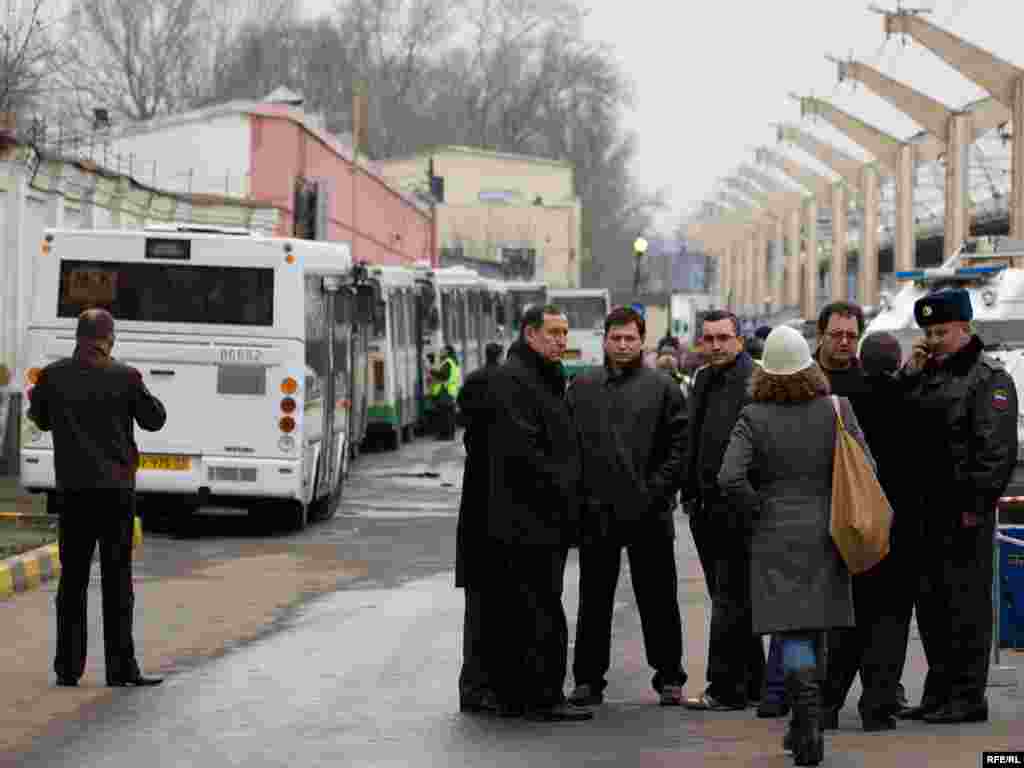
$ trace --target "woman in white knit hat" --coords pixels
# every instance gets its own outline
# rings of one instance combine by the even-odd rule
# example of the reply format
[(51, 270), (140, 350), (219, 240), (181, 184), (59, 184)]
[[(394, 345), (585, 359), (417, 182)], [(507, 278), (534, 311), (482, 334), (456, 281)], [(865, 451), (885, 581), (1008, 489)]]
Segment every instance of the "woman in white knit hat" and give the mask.
[[(820, 682), (824, 677), (822, 639), (826, 629), (854, 626), (850, 575), (829, 534), (833, 461), (837, 419), (826, 377), (814, 361), (805, 338), (794, 329), (782, 325), (767, 335), (761, 367), (755, 368), (750, 384), (753, 402), (743, 409), (734, 429), (717, 481), (738, 510), (737, 531), (751, 532), (751, 573), (754, 634), (777, 634), (782, 643), (786, 688), (792, 707), (792, 721), (783, 746), (792, 751), (796, 765), (818, 765), (823, 757)], [(845, 426), (868, 451), (852, 409), (844, 398), (838, 398)]]

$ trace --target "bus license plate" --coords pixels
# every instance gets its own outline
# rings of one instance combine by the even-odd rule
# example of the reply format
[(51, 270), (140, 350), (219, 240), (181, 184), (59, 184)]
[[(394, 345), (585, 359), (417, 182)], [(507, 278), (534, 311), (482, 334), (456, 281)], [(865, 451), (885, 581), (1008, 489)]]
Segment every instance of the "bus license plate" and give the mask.
[(146, 470), (187, 471), (191, 469), (191, 457), (182, 455), (144, 454), (140, 456), (139, 469)]

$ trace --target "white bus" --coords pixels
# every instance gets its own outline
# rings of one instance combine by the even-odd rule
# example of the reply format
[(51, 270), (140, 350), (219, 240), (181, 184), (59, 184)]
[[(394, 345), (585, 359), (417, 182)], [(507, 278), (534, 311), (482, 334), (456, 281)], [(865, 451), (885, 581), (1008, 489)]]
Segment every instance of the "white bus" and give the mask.
[(572, 376), (589, 367), (603, 365), (604, 357), (604, 321), (610, 310), (610, 292), (606, 289), (548, 289), (548, 301), (564, 311), (569, 321), (569, 333), (567, 346), (563, 361), (567, 375)]
[(420, 375), (419, 332), (419, 311), (417, 274), (412, 270), (397, 266), (368, 266), (369, 281), (377, 286), (379, 297), (375, 306), (373, 330), (369, 351), (371, 391), (368, 412), (368, 433), (375, 437), (383, 437), (385, 446), (396, 450), (402, 442), (411, 440), (414, 426), (420, 418), (417, 401), (418, 379)]
[(349, 245), (264, 237), (245, 232), (169, 226), (137, 231), (99, 230), (47, 230), (36, 276), (36, 299), (27, 339), (30, 360), (21, 455), (21, 482), (28, 490), (52, 492), (55, 486), (52, 440), (27, 419), (27, 403), (41, 367), (74, 352), (76, 317), (87, 307), (110, 309), (118, 324), (114, 357), (139, 369), (148, 388), (165, 404), (168, 416), (166, 426), (157, 433), (136, 432), (141, 456), (136, 488), (141, 496), (176, 496), (175, 514), (232, 509), (267, 510), (293, 528), (335, 514), (353, 442), (358, 442), (361, 416), (348, 420), (357, 369), (366, 367), (352, 347), (352, 330), (366, 286), (354, 287)]

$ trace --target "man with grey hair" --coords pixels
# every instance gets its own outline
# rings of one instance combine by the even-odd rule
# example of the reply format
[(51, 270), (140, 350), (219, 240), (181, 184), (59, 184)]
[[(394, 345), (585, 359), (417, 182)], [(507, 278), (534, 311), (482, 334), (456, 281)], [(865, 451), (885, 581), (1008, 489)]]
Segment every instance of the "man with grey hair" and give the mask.
[(135, 480), (139, 457), (134, 438), (134, 422), (148, 431), (159, 431), (167, 419), (162, 403), (148, 391), (138, 370), (114, 361), (111, 355), (115, 341), (114, 318), (104, 309), (88, 309), (79, 316), (73, 356), (46, 365), (30, 395), (29, 417), (42, 431), (52, 431), (59, 517), (59, 552), (61, 571), (56, 601), (57, 615), (57, 645), (54, 666), (59, 686), (76, 686), (85, 669), (87, 649), (87, 599), (91, 562), (98, 541), (100, 547), (106, 682), (113, 687), (157, 685), (162, 679), (143, 675), (137, 662), (133, 639), (132, 549), (135, 511)]

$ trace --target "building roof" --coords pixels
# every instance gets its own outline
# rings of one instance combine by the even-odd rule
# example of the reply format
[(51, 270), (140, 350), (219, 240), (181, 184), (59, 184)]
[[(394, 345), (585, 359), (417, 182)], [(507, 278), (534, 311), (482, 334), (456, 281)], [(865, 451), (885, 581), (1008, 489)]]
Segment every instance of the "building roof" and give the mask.
[(574, 168), (571, 162), (523, 154), (495, 151), (477, 147), (458, 145), (434, 145), (410, 154), (385, 159), (379, 162), (383, 165), (394, 162), (446, 153), (472, 155), (532, 164), (548, 165), (568, 169)]
[[(221, 117), (236, 115), (254, 115), (288, 120), (299, 125), (306, 131), (321, 141), (337, 155), (350, 164), (357, 165), (352, 145), (326, 130), (318, 116), (307, 114), (301, 107), (293, 105), (297, 99), (301, 103), (302, 97), (284, 88), (278, 88), (262, 101), (244, 100), (235, 100), (176, 114), (163, 116), (141, 123), (133, 123), (111, 129), (109, 136), (113, 140), (149, 134), (192, 123), (201, 123)], [(425, 212), (430, 208), (419, 198), (390, 184), (383, 173), (380, 164), (361, 155), (358, 159), (358, 166), (399, 195), (408, 203)]]

